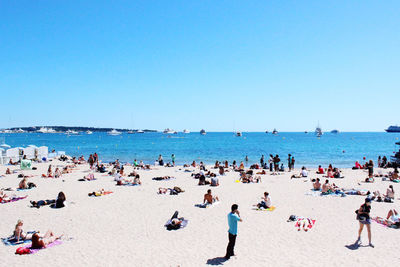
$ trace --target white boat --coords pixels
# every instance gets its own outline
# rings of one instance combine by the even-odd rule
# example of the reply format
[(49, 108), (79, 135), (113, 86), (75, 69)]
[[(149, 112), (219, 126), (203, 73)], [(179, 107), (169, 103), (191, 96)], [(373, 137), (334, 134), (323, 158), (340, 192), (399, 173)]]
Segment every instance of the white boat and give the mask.
[(319, 125), (319, 123), (315, 130), (315, 134), (317, 137), (321, 137), (323, 134), (322, 130)]
[(72, 130), (67, 130), (65, 133), (65, 134), (70, 135), (78, 135), (79, 133), (79, 132)]
[(274, 130), (272, 132), (273, 135), (277, 135), (278, 133), (278, 132), (274, 127)]
[(16, 130), (15, 129), (15, 133), (22, 133), (26, 132), (22, 129), (20, 128)]
[(203, 128), (200, 132), (201, 135), (206, 135), (206, 132)]
[(126, 133), (130, 134), (134, 134), (136, 132), (132, 130), (131, 130)]
[(191, 132), (190, 131), (186, 129), (185, 130), (184, 128), (183, 133), (187, 134)]
[(8, 129), (5, 129), (0, 132), (2, 133), (12, 133), (12, 131)]
[(109, 130), (108, 135), (113, 135), (114, 136), (119, 135), (122, 133), (114, 129), (110, 131)]
[(176, 132), (172, 129), (168, 128), (164, 130), (163, 133), (166, 134), (173, 134)]
[(144, 133), (144, 131), (142, 130), (138, 130), (137, 133)]
[(87, 133), (86, 134), (90, 135), (94, 133), (93, 132), (89, 130), (85, 132)]

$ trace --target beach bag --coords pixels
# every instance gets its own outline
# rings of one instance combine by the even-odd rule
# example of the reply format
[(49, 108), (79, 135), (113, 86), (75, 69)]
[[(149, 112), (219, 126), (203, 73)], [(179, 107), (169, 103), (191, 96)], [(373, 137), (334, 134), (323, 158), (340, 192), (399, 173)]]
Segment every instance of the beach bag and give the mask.
[(30, 249), (26, 247), (19, 247), (18, 249), (17, 247), (15, 254), (21, 255), (30, 254)]

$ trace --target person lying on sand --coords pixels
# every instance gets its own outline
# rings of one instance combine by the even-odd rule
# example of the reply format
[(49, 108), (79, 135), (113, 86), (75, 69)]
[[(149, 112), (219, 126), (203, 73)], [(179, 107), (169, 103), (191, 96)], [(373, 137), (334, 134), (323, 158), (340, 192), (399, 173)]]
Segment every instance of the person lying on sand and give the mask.
[(102, 196), (106, 194), (112, 193), (113, 192), (109, 191), (108, 192), (103, 189), (100, 189), (102, 190), (92, 192), (87, 194), (89, 195), (87, 196)]
[(64, 203), (66, 200), (65, 194), (63, 192), (59, 192), (57, 199), (49, 200), (30, 201), (30, 202), (33, 208), (34, 207), (39, 208), (46, 205), (50, 205), (53, 204), (54, 206), (54, 208), (60, 208), (65, 207), (65, 205)]
[(376, 217), (375, 219), (380, 222), (388, 226), (395, 226), (396, 228), (400, 228), (400, 217), (398, 213), (394, 208), (393, 210), (389, 210), (388, 214), (387, 215), (386, 219), (384, 219), (380, 217)]
[(31, 248), (34, 249), (39, 249), (44, 248), (48, 245), (52, 243), (56, 240), (61, 238), (62, 236), (63, 235), (58, 236), (54, 236), (56, 235), (50, 230), (49, 229), (43, 237), (40, 237), (38, 233), (33, 234), (32, 237), (32, 243)]
[(211, 189), (208, 189), (206, 194), (204, 196), (203, 204), (212, 204), (219, 200), (218, 196), (213, 196), (212, 193)]
[(375, 181), (373, 177), (367, 177), (366, 179), (365, 177), (365, 182), (368, 183), (374, 183), (374, 181)]
[(87, 175), (83, 177), (83, 179), (88, 181), (95, 180), (95, 178), (93, 173), (91, 173), (87, 174)]
[(167, 176), (163, 176), (161, 177), (156, 177), (152, 178), (152, 180), (156, 180), (159, 181), (164, 180), (168, 180), (173, 178), (175, 177)]
[(271, 208), (272, 204), (271, 203), (271, 199), (268, 192), (264, 192), (264, 194), (262, 198), (261, 197), (261, 202), (256, 205), (258, 209), (262, 209), (260, 208), (266, 209)]

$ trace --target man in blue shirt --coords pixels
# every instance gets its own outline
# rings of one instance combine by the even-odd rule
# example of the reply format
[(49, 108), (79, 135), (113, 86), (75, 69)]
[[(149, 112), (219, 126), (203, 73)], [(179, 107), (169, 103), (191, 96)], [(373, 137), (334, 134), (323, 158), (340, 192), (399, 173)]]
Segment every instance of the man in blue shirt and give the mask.
[(228, 259), (232, 256), (234, 256), (234, 249), (237, 233), (237, 225), (238, 221), (242, 221), (238, 210), (238, 206), (237, 204), (233, 204), (231, 208), (231, 212), (228, 215), (228, 222), (229, 228), (228, 233), (229, 237), (229, 241), (225, 258)]

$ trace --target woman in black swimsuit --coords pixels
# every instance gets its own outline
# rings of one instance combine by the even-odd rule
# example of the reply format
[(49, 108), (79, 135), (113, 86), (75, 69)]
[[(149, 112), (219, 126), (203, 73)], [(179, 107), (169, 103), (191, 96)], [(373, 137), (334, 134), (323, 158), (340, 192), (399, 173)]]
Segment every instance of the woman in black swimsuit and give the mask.
[(357, 219), (359, 222), (360, 226), (358, 234), (358, 238), (356, 242), (357, 243), (361, 243), (361, 234), (365, 224), (368, 232), (369, 246), (374, 247), (371, 242), (371, 222), (370, 217), (371, 203), (371, 199), (367, 198), (366, 197), (365, 202), (365, 203), (361, 205), (359, 209), (356, 211), (357, 215)]

